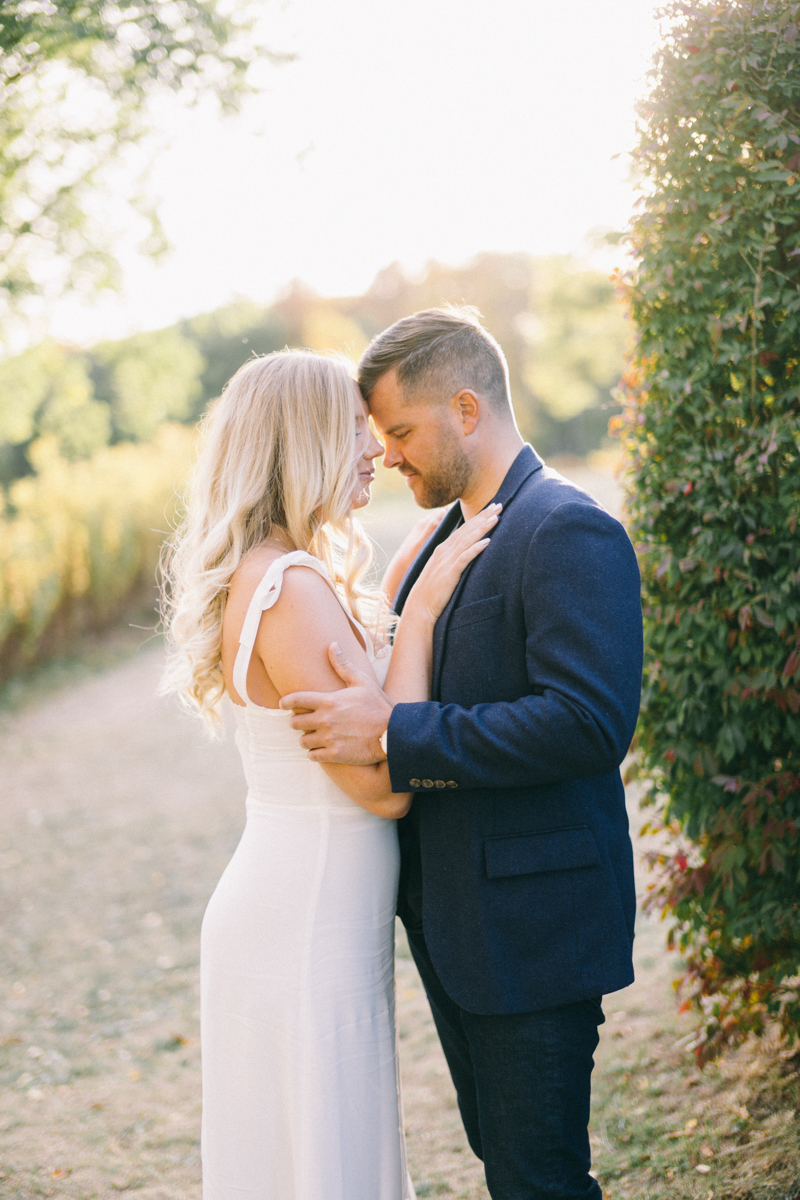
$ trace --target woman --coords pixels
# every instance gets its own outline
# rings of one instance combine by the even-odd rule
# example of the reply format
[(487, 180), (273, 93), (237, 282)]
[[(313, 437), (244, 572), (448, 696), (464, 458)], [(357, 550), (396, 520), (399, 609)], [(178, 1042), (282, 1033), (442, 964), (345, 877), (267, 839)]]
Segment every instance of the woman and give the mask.
[(408, 810), (410, 796), (392, 794), (386, 763), (360, 767), (311, 763), (278, 703), (282, 695), (301, 689), (331, 690), (343, 686), (328, 661), (328, 646), (336, 640), (351, 661), (374, 673), (394, 701), (428, 699), (433, 627), (466, 564), (484, 549), (497, 509), (487, 510), (462, 527), (433, 557), (408, 599), (390, 658), (387, 605), (360, 584), (371, 550), (350, 512), (367, 503), (380, 445), (369, 430), (367, 409), (345, 362), (305, 352), (286, 351), (251, 361), (236, 373), (209, 417), (187, 518), (177, 538), (170, 566), (170, 656), (166, 682), (213, 721), (224, 693), (233, 701), (248, 788), (246, 830), (207, 908), (201, 938), (201, 1010), (203, 1073), (203, 1163), (205, 1200), (407, 1200), (414, 1195), (405, 1164), (394, 1029), (393, 936), (398, 867), (395, 820)]

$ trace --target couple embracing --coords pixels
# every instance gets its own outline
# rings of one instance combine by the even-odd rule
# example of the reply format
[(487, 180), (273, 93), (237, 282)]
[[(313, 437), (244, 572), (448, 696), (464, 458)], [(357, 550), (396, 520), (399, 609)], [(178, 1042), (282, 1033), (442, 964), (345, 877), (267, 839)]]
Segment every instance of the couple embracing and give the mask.
[[(343, 360), (290, 350), (250, 361), (233, 377), (207, 421), (190, 507), (171, 559), (171, 650), (166, 681), (213, 721), (224, 693), (232, 700), (248, 788), (246, 830), (209, 904), (201, 933), (204, 1200), (413, 1200), (406, 1164), (394, 1025), (394, 917), (401, 915), (449, 1066), (470, 1145), (483, 1162), (492, 1200), (599, 1200), (602, 1193), (591, 1175), (587, 1123), (602, 996), (632, 982), (633, 866), (619, 765), (629, 746), (637, 717), (642, 653), (638, 569), (626, 532), (593, 499), (548, 467), (517, 433), (503, 352), (470, 310), (436, 309), (402, 319), (371, 342), (354, 375)], [(448, 511), (416, 530), (388, 566), (382, 593), (362, 583), (371, 549), (352, 512), (368, 502), (375, 457), (403, 472), (420, 507)]]

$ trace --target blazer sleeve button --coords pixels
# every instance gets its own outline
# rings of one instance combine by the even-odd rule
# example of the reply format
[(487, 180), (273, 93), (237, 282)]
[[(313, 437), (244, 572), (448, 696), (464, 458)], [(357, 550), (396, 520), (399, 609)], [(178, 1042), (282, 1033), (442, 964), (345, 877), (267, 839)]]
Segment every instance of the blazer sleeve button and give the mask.
[(432, 788), (434, 785), (432, 780), (428, 779), (424, 779), (421, 781), (423, 787), (427, 789)]
[(444, 788), (446, 785), (444, 780), (438, 779), (434, 781), (434, 786), (437, 788)]
[(421, 785), (420, 780), (416, 778), (409, 779), (409, 786), (413, 789), (418, 789)]
[(458, 785), (456, 781), (450, 780), (446, 782), (446, 786), (450, 788), (457, 788)]

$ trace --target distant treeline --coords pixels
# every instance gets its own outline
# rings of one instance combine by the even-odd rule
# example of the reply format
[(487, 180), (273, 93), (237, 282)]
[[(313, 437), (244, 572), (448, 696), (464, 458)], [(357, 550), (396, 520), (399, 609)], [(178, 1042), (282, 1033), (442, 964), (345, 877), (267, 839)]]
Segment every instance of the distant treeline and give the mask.
[(476, 305), (507, 354), (516, 411), (523, 432), (543, 454), (587, 452), (603, 444), (610, 415), (617, 410), (612, 394), (621, 374), (628, 331), (610, 280), (563, 257), (539, 259), (524, 255), (483, 254), (458, 269), (431, 263), (422, 278), (408, 278), (396, 264), (381, 272), (365, 295), (353, 298), (321, 298), (297, 283), (268, 308), (244, 300), (163, 329), (84, 349), (47, 340), (0, 365), (0, 679), (62, 647), (81, 629), (99, 626), (115, 618), (134, 592), (151, 586), (159, 544), (174, 508), (174, 480), (189, 463), (192, 427), (237, 368), (251, 356), (290, 346), (343, 350), (356, 359), (374, 335), (403, 315), (445, 302)]
[(56, 442), (60, 456), (70, 461), (91, 457), (100, 448), (123, 441), (150, 442), (165, 421), (193, 425), (227, 380), (247, 358), (287, 346), (341, 349), (357, 358), (373, 336), (402, 315), (447, 301), (477, 306), (508, 357), (515, 404), (521, 428), (542, 453), (586, 453), (601, 444), (614, 403), (611, 394), (621, 374), (627, 331), (611, 282), (600, 272), (581, 269), (569, 258), (536, 259), (525, 255), (483, 254), (460, 269), (431, 264), (423, 278), (411, 280), (395, 265), (381, 272), (364, 296), (340, 299), (320, 298), (296, 283), (270, 308), (243, 301), (167, 328), (83, 349), (48, 341), (0, 364), (0, 481), (6, 485), (34, 470), (30, 450), (42, 436)]

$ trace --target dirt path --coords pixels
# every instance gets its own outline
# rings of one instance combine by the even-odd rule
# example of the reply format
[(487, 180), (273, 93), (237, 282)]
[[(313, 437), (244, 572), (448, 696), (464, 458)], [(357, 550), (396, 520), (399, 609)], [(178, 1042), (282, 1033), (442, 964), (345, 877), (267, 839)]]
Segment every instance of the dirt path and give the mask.
[[(5, 929), (0, 1041), (2, 1045), (0, 1128), (2, 1197), (99, 1197), (133, 1189), (142, 1200), (188, 1200), (199, 1195), (198, 933), (204, 906), (242, 830), (244, 785), (239, 758), (231, 739), (209, 746), (198, 727), (170, 702), (153, 697), (161, 663), (157, 648), (30, 709), (9, 722), (0, 735), (5, 817), (0, 853)], [(482, 1196), (479, 1165), (466, 1149), (443, 1062), (413, 963), (399, 946), (398, 986), (407, 1111), (415, 1175), (422, 1194), (439, 1195), (444, 1184), (461, 1196)]]
[[(243, 825), (244, 780), (232, 738), (210, 745), (195, 721), (155, 694), (161, 651), (152, 645), (115, 667), (32, 705), (0, 726), (4, 822), (0, 836), (0, 880), (5, 926), (0, 1017), (0, 1197), (18, 1200), (47, 1195), (79, 1200), (133, 1192), (141, 1200), (197, 1200), (199, 1193), (198, 935), (203, 909), (237, 841)], [(487, 1200), (481, 1167), (466, 1145), (447, 1071), (420, 983), (401, 934), (398, 940), (398, 1007), (410, 1161), (419, 1196), (449, 1195), (468, 1200)], [(598, 1062), (599, 1123), (593, 1137), (601, 1158), (621, 1055), (638, 1070), (654, 1035), (679, 1032), (668, 987), (672, 968), (661, 951), (661, 932), (644, 923), (637, 944), (640, 982), (606, 1002), (609, 1017)], [(399, 537), (409, 518), (397, 518), (390, 538)]]

